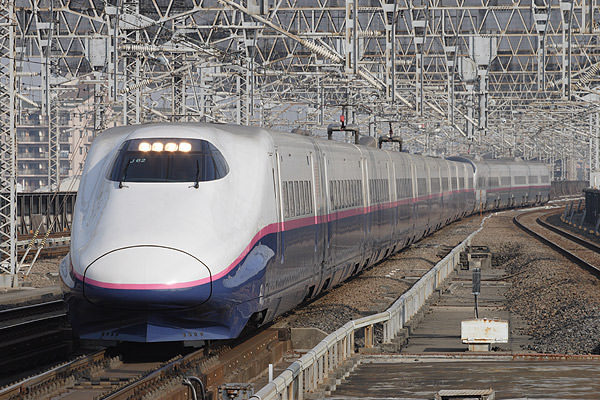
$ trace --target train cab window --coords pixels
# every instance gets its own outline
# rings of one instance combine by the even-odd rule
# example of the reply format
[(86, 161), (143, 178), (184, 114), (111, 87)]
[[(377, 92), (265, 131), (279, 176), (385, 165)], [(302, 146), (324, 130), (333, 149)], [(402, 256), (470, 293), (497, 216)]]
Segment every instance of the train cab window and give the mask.
[(153, 139), (135, 139), (124, 142), (116, 157), (109, 177), (111, 181), (126, 182), (203, 182), (217, 180), (226, 176), (229, 171), (229, 167), (220, 151), (208, 141), (197, 139), (151, 138)]

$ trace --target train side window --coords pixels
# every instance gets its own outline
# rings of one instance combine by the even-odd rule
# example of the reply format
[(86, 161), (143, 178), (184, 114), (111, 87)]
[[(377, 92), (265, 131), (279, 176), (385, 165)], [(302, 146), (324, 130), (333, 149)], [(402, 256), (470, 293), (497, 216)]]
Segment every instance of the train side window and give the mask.
[(299, 181), (298, 184), (298, 191), (300, 207), (299, 210), (299, 215), (303, 215), (306, 213), (305, 210), (306, 205), (305, 198), (305, 193), (304, 188), (303, 181)]
[(370, 179), (369, 182), (369, 196), (372, 203), (375, 201), (374, 194), (374, 189), (375, 191), (374, 184), (374, 180)]
[(346, 208), (348, 207), (348, 189), (347, 180), (343, 180), (343, 207)]
[(290, 213), (291, 217), (296, 216), (296, 202), (295, 191), (296, 187), (295, 186), (295, 182), (290, 182), (289, 187), (288, 185), (290, 196)]
[(422, 196), (427, 194), (427, 185), (426, 178), (417, 178), (417, 182), (418, 196)]
[(440, 191), (440, 179), (435, 177), (433, 178), (431, 178), (431, 189), (432, 193), (439, 193)]
[(335, 210), (336, 206), (336, 196), (335, 185), (335, 181), (332, 181), (331, 184), (331, 197), (332, 209)]
[(538, 177), (534, 175), (530, 176), (529, 177), (529, 182), (530, 184), (534, 183), (532, 184), (537, 184), (538, 182)]
[(541, 183), (549, 183), (549, 176), (545, 175), (546, 176), (541, 176)]
[(503, 187), (507, 187), (511, 186), (511, 180), (510, 176), (505, 176), (507, 177), (501, 177), (501, 184)]
[(305, 214), (311, 214), (310, 197), (309, 191), (310, 193), (310, 186), (309, 181), (303, 181), (304, 185), (305, 206)]
[(287, 218), (290, 216), (289, 213), (289, 209), (288, 188), (288, 183), (283, 181), (282, 186), (282, 193), (284, 212), (284, 217)]
[(464, 177), (459, 177), (458, 180), (458, 185), (457, 190), (460, 190), (465, 188), (465, 181)]
[(311, 207), (310, 186), (310, 182), (308, 181), (304, 181), (304, 185), (305, 203), (305, 214), (310, 214), (312, 209)]
[(515, 184), (521, 185), (525, 185), (526, 183), (526, 177), (524, 176), (516, 176), (515, 179)]
[(452, 184), (452, 190), (456, 190), (458, 189), (457, 178), (458, 177), (453, 177), (451, 178)]
[(329, 183), (330, 199), (330, 203), (332, 210), (334, 207), (334, 188), (333, 181), (331, 181)]
[(474, 188), (473, 187), (474, 179), (473, 177), (469, 177), (468, 180), (468, 184), (470, 189)]
[(347, 202), (347, 207), (352, 207), (353, 203), (353, 192), (352, 181), (350, 180), (346, 180), (346, 184)]
[(309, 186), (308, 181), (303, 181), (303, 192), (305, 201), (304, 202), (305, 205), (304, 214), (309, 214), (311, 209), (310, 205)]
[(449, 190), (449, 181), (447, 177), (443, 177), (442, 180), (442, 191), (446, 192), (447, 191)]
[(363, 196), (364, 194), (363, 192), (362, 181), (359, 181), (359, 185), (358, 189), (359, 191), (358, 193), (359, 197), (359, 201), (361, 205), (364, 204), (364, 200)]
[(298, 186), (299, 194), (299, 204), (300, 202), (299, 211), (298, 215), (303, 215), (306, 213), (305, 196), (304, 186), (303, 181), (300, 181)]

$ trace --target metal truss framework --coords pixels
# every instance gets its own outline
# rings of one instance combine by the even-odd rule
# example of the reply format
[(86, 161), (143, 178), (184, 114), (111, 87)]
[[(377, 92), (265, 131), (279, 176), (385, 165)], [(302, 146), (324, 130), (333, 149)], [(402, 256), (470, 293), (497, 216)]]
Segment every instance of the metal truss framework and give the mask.
[[(0, 138), (0, 270), (9, 273), (8, 277), (13, 278), (16, 272), (16, 203), (17, 199), (16, 192), (16, 148), (15, 107), (16, 74), (15, 61), (15, 22), (14, 3), (3, 1), (0, 6)], [(4, 285), (11, 284), (13, 282), (4, 282)]]
[[(580, 160), (589, 148), (589, 130), (581, 117), (597, 108), (600, 59), (598, 0), (553, 1), (467, 0), (140, 0), (15, 0), (19, 27), (18, 46), (24, 50), (22, 61), (39, 65), (39, 78), (22, 76), (22, 106), (39, 105), (52, 125), (52, 89), (64, 97), (65, 91), (77, 85), (94, 85), (97, 130), (110, 124), (136, 123), (153, 120), (206, 120), (288, 128), (299, 125), (308, 130), (317, 130), (346, 104), (353, 122), (366, 126), (393, 120), (398, 127), (421, 126), (425, 128), (405, 130), (409, 140), (424, 146), (423, 130), (431, 130), (428, 151), (442, 152), (449, 140), (460, 150), (508, 156), (536, 154), (549, 161), (554, 151), (545, 143), (575, 136)], [(112, 108), (113, 121), (102, 120)], [(51, 177), (57, 165), (50, 164)]]
[[(404, 126), (416, 125), (431, 130), (441, 149), (449, 139), (459, 146), (473, 146), (476, 153), (491, 150), (500, 155), (526, 155), (533, 146), (548, 160), (552, 151), (543, 142), (564, 135), (583, 141), (589, 135), (581, 117), (597, 108), (600, 59), (598, 0), (561, 1), (451, 0), (375, 1), (341, 0), (207, 0), (115, 0), (108, 2), (88, 0), (16, 0), (19, 48), (23, 51), (20, 60), (31, 69), (21, 72), (21, 108), (38, 104), (52, 125), (52, 99), (77, 85), (94, 85), (97, 129), (109, 123), (135, 123), (151, 120), (208, 120), (272, 126), (319, 126), (346, 104), (359, 125), (379, 120), (393, 120)], [(108, 108), (115, 110), (115, 121), (101, 121)], [(515, 138), (512, 143), (506, 141), (507, 126)], [(291, 110), (300, 117), (296, 120), (288, 118)], [(422, 141), (420, 130), (414, 141)]]

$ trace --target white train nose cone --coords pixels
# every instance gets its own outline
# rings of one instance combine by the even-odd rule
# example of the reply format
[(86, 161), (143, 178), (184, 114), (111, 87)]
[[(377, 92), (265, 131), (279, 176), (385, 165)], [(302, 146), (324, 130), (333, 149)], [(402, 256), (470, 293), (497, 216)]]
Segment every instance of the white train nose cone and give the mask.
[(191, 255), (178, 249), (156, 246), (136, 246), (113, 250), (93, 261), (86, 269), (84, 275), (84, 295), (90, 301), (97, 304), (110, 304), (124, 308), (144, 306), (152, 308), (187, 307), (199, 305), (209, 299), (212, 291), (211, 273), (208, 267), (198, 259)]

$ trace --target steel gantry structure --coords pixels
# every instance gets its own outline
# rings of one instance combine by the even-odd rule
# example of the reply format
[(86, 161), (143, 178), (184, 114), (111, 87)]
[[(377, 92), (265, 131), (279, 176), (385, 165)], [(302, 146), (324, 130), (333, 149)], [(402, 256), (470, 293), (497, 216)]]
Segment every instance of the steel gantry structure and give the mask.
[[(0, 19), (2, 61), (0, 70), (1, 160), (2, 164), (0, 216), (3, 228), (13, 225), (17, 144), (15, 128), (34, 119), (48, 131), (47, 180), (51, 187), (60, 183), (60, 139), (73, 131), (72, 111), (89, 114), (86, 128), (95, 135), (110, 126), (155, 121), (196, 121), (229, 122), (288, 130), (298, 127), (319, 135), (344, 112), (348, 122), (359, 126), (363, 134), (380, 135), (392, 127), (394, 134), (402, 136), (407, 149), (441, 155), (464, 153), (494, 157), (519, 157), (542, 160), (558, 167), (555, 179), (575, 178), (576, 162), (595, 171), (600, 170), (598, 151), (600, 131), (600, 0), (9, 0), (3, 2)], [(4, 229), (1, 251), (5, 270), (14, 270), (14, 250), (8, 244), (15, 230)]]

